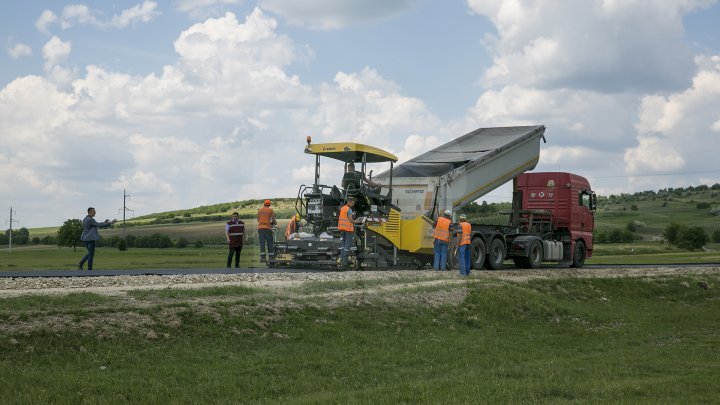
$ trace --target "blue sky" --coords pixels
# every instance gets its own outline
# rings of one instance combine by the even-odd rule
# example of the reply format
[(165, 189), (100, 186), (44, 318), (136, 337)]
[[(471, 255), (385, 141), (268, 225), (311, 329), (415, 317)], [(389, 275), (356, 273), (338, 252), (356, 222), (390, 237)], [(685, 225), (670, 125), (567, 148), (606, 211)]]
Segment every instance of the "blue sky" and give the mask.
[[(0, 17), (0, 140), (0, 202), (15, 208), (22, 227), (56, 226), (69, 218), (82, 217), (87, 206), (96, 206), (99, 217), (117, 217), (125, 188), (136, 215), (243, 199), (296, 196), (298, 185), (312, 181), (312, 163), (302, 152), (306, 134), (321, 142), (349, 140), (386, 148), (405, 160), (479, 127), (546, 124), (548, 144), (543, 144), (538, 170), (571, 171), (588, 177), (600, 195), (720, 182), (720, 66), (720, 6), (716, 0), (619, 1), (501, 0), (434, 1), (426, 0), (303, 0), (261, 0), (147, 1), (13, 2)], [(504, 187), (483, 198), (489, 201), (509, 199), (509, 189)], [(323, 172), (329, 183), (341, 170), (329, 166)]]

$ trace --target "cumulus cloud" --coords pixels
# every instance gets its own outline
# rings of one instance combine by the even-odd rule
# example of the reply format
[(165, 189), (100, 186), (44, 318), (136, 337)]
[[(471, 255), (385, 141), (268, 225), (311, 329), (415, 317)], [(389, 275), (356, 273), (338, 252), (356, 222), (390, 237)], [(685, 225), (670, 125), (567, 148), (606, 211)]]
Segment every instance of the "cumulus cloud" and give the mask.
[(639, 121), (636, 126), (637, 130), (637, 145), (625, 151), (626, 170), (631, 174), (653, 172), (662, 173), (683, 170), (689, 173), (688, 178), (698, 178), (697, 172), (707, 167), (702, 163), (711, 161), (720, 149), (720, 138), (717, 134), (718, 110), (720, 106), (720, 56), (716, 56), (695, 58), (698, 69), (689, 88), (683, 91), (664, 96), (650, 95), (644, 97), (641, 102)]
[(511, 84), (540, 88), (572, 88), (603, 92), (622, 92), (632, 89), (639, 91), (678, 90), (688, 85), (693, 69), (691, 48), (684, 40), (682, 14), (713, 4), (715, 0), (670, 0), (661, 2), (596, 0), (588, 2), (568, 2), (560, 0), (495, 1), (467, 0), (472, 12), (488, 17), (498, 29), (498, 36), (489, 36), (484, 40), (493, 55), (493, 66), (484, 74), (484, 84), (489, 87)]
[(320, 86), (321, 105), (311, 119), (311, 125), (318, 130), (320, 135), (327, 137), (343, 135), (347, 139), (362, 143), (368, 143), (393, 150), (399, 150), (405, 137), (414, 134), (429, 134), (436, 133), (440, 127), (440, 121), (429, 111), (424, 103), (419, 99), (402, 95), (399, 86), (395, 83), (382, 77), (378, 72), (370, 68), (365, 68), (358, 73), (337, 73), (332, 83), (326, 83)]
[(72, 50), (72, 45), (70, 41), (62, 41), (57, 36), (53, 36), (42, 48), (42, 53), (45, 60), (44, 70), (49, 71), (55, 66), (65, 63)]
[(25, 44), (19, 43), (7, 48), (7, 52), (11, 59), (15, 60), (32, 55), (32, 48)]
[(136, 23), (146, 23), (152, 20), (161, 13), (157, 10), (157, 3), (154, 1), (147, 0), (142, 3), (123, 10), (118, 14), (114, 15), (109, 18), (105, 18), (100, 10), (94, 10), (83, 4), (71, 4), (64, 7), (59, 18), (52, 10), (44, 10), (40, 16), (36, 21), (35, 26), (41, 32), (49, 34), (49, 30), (52, 25), (57, 23), (63, 30), (68, 29), (76, 25), (89, 25), (104, 28), (123, 28)]
[(349, 1), (317, 0), (298, 1), (288, 0), (261, 0), (259, 3), (262, 8), (283, 17), (291, 24), (319, 30), (327, 30), (338, 29), (360, 23), (364, 23), (379, 20), (394, 15), (412, 8), (418, 0), (353, 0)]
[(118, 15), (114, 15), (110, 20), (109, 24), (114, 27), (123, 28), (134, 23), (139, 22), (146, 23), (152, 20), (160, 14), (157, 10), (157, 3), (153, 1), (144, 1), (143, 3), (124, 10)]
[[(79, 206), (96, 205), (100, 211), (113, 213), (118, 204), (112, 202), (122, 187), (133, 196), (133, 209), (139, 214), (240, 199), (297, 195), (298, 185), (312, 183), (312, 162), (303, 152), (306, 135), (312, 135), (317, 142), (363, 141), (401, 151), (427, 142), (429, 138), (405, 140), (409, 135), (428, 137), (435, 134), (441, 125), (420, 100), (403, 95), (399, 86), (368, 67), (360, 72), (340, 72), (331, 80), (314, 88), (305, 84), (286, 70), (303, 54), (290, 38), (277, 33), (277, 21), (256, 8), (241, 21), (232, 13), (194, 24), (179, 34), (174, 44), (178, 60), (149, 75), (128, 75), (90, 64), (80, 75), (66, 67), (73, 45), (53, 36), (43, 48), (47, 76), (18, 78), (0, 91), (0, 131), (13, 134), (11, 149), (0, 162), (0, 182), (24, 195), (43, 195), (43, 184), (53, 184), (57, 190), (74, 190), (66, 199), (51, 201), (67, 217)], [(20, 164), (32, 171), (27, 177), (40, 180), (20, 184), (9, 177), (11, 166)], [(340, 178), (342, 169), (331, 164), (322, 171), (332, 185)], [(74, 77), (61, 87), (52, 76), (64, 69)], [(81, 8), (73, 16), (87, 15)]]
[(228, 6), (236, 5), (242, 3), (242, 0), (178, 0), (176, 3), (176, 9), (198, 19), (213, 17), (224, 14)]
[(34, 26), (41, 32), (49, 35), (49, 26), (57, 22), (59, 18), (50, 10), (44, 10), (36, 21)]

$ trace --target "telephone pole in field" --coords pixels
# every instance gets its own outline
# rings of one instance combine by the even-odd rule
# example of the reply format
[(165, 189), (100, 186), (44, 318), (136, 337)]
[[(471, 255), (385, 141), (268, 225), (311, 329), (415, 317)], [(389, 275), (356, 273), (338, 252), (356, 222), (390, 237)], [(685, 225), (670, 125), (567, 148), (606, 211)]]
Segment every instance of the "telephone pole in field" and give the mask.
[(13, 215), (14, 211), (11, 205), (10, 210), (9, 229), (9, 236), (8, 251), (12, 253), (12, 232), (13, 222), (17, 222), (19, 221), (13, 219)]
[(126, 190), (124, 188), (123, 193), (123, 206), (122, 210), (123, 224), (123, 239), (125, 239), (125, 230), (126, 212), (130, 211), (134, 213), (134, 210), (127, 208), (126, 204), (126, 200), (130, 198), (130, 197), (131, 196), (126, 194)]

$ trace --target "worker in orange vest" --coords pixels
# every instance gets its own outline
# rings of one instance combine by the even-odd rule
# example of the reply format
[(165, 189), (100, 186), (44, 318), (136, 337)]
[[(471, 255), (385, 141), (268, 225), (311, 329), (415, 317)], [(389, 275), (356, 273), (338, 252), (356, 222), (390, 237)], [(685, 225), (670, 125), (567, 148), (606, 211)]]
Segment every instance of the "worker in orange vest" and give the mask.
[(355, 232), (354, 223), (356, 222), (353, 208), (355, 204), (355, 199), (352, 197), (348, 197), (346, 204), (341, 209), (338, 218), (338, 230), (341, 231), (341, 250), (340, 265), (344, 267), (347, 265), (349, 253), (352, 247)]
[(447, 255), (450, 236), (450, 230), (451, 220), (450, 218), (452, 214), (450, 210), (445, 210), (442, 217), (437, 218), (434, 225), (434, 270), (439, 271), (446, 271), (447, 263)]
[(465, 213), (459, 216), (460, 226), (457, 232), (458, 244), (458, 259), (460, 275), (470, 275), (471, 263), (471, 252), (470, 248), (471, 240), (471, 224), (467, 222)]
[(290, 235), (291, 235), (298, 232), (299, 231), (300, 223), (299, 225), (300, 219), (300, 214), (296, 213), (291, 219), (288, 224), (285, 232), (286, 240), (289, 240)]
[(258, 233), (260, 248), (260, 262), (265, 264), (266, 260), (265, 250), (267, 245), (267, 249), (269, 260), (274, 257), (273, 235), (272, 228), (276, 223), (275, 215), (273, 210), (271, 207), (271, 200), (267, 199), (264, 202), (262, 207), (258, 209), (257, 219), (258, 225)]

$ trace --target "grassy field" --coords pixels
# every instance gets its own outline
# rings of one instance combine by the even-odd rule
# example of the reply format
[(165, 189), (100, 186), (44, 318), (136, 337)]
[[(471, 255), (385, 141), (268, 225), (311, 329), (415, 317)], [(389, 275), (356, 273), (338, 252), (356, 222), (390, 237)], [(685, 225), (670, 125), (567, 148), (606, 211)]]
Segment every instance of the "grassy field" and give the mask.
[[(57, 297), (31, 296), (0, 300), (0, 389), (5, 404), (84, 403), (621, 403), (719, 403), (717, 383), (720, 378), (718, 336), (720, 288), (699, 289), (696, 277), (537, 280), (523, 283), (472, 278), (460, 286), (377, 294), (354, 284), (355, 294), (341, 300), (337, 295), (286, 295), (257, 288), (232, 287), (180, 292), (142, 291), (122, 298), (83, 293)], [(449, 289), (461, 288), (458, 302), (443, 300)], [(720, 286), (718, 275), (703, 280)]]

